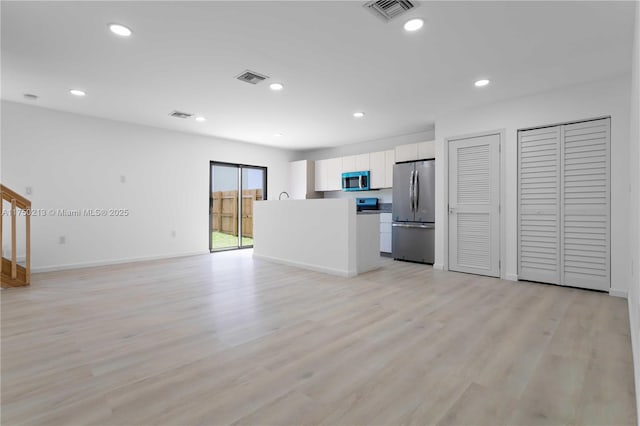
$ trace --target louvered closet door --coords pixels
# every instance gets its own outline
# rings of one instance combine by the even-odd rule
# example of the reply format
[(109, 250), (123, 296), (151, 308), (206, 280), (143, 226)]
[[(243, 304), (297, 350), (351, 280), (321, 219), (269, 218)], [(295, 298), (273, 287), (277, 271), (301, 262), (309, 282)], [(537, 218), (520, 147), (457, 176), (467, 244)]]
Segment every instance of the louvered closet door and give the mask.
[(608, 291), (610, 286), (610, 190), (609, 171), (610, 119), (603, 119), (563, 126), (563, 147), (562, 156), (563, 174), (562, 191), (563, 251), (562, 255), (563, 267), (562, 283), (566, 285)]
[(518, 133), (519, 165), (518, 193), (519, 201), (518, 222), (519, 236), (518, 234), (519, 245), (518, 262), (520, 279), (557, 284), (561, 283), (560, 274), (560, 183), (561, 179), (560, 146), (561, 126), (523, 131)]
[(500, 174), (499, 159), (500, 136), (496, 134), (449, 141), (449, 270), (499, 277), (500, 273), (499, 268), (499, 197), (500, 193), (499, 178)]

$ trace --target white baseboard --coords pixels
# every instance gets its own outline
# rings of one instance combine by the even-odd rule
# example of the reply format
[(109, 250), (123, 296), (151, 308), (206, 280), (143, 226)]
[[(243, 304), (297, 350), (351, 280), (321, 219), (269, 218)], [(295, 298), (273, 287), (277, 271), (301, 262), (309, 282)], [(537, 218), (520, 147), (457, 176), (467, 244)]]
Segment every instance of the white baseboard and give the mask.
[(117, 259), (113, 259), (101, 261), (83, 262), (60, 265), (54, 265), (35, 267), (32, 268), (32, 273), (50, 272), (75, 269), (105, 266), (140, 262), (184, 257), (207, 254), (211, 252), (207, 251), (186, 252), (169, 255), (150, 256), (131, 258)]
[(609, 294), (612, 296), (619, 297), (627, 299), (628, 295), (627, 291), (625, 290), (620, 290), (612, 288), (609, 290)]
[(433, 264), (433, 269), (440, 270), (444, 270), (444, 265), (442, 264)]
[(265, 260), (284, 265), (291, 266), (323, 273), (345, 277), (353, 277), (357, 275), (357, 272), (331, 268), (328, 268), (316, 265), (300, 262), (293, 261), (286, 259), (278, 258), (255, 253), (255, 250), (253, 256), (256, 258)]
[(518, 275), (516, 274), (505, 274), (505, 275), (504, 279), (510, 281), (518, 281)]

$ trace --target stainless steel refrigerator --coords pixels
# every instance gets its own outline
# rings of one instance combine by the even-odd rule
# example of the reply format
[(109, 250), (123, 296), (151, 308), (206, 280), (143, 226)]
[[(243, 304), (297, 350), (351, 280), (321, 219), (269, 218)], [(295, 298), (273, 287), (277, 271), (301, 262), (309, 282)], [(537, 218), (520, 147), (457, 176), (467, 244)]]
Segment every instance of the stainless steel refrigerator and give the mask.
[(394, 259), (433, 264), (434, 260), (435, 230), (435, 160), (425, 160), (413, 162), (403, 163), (394, 165), (392, 215), (393, 219), (392, 230), (392, 255)]

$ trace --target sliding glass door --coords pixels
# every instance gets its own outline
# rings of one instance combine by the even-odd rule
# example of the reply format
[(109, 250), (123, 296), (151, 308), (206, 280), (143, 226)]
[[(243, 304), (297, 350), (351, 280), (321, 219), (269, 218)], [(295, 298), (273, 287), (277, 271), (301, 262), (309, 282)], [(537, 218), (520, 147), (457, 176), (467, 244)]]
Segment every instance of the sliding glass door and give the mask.
[(217, 162), (210, 162), (210, 250), (214, 251), (253, 247), (253, 205), (254, 201), (266, 199), (267, 179), (267, 167), (252, 166)]

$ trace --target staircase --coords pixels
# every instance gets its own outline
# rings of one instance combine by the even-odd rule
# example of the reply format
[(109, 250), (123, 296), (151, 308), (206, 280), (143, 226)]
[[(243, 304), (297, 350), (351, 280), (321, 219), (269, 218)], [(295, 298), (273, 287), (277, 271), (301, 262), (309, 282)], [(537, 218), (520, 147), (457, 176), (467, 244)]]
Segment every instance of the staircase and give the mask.
[[(30, 218), (31, 202), (14, 191), (0, 184), (0, 192), (3, 209), (3, 213), (0, 217), (0, 252), (2, 260), (1, 265), (1, 288), (27, 286), (30, 284)], [(17, 260), (17, 245), (16, 228), (18, 209), (22, 210), (25, 214), (20, 216), (25, 218), (26, 224), (25, 230), (26, 238), (26, 261), (25, 266), (18, 265)], [(3, 222), (5, 220), (4, 201), (8, 201), (11, 205), (10, 210), (11, 230), (11, 259), (5, 258), (2, 252)]]

